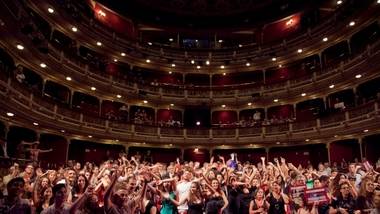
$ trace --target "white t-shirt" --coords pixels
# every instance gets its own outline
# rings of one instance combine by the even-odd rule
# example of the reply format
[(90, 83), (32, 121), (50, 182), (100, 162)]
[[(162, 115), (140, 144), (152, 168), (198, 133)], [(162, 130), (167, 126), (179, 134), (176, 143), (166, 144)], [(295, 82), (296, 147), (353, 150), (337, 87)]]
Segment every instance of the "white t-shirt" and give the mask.
[[(190, 189), (191, 185), (192, 182), (182, 181), (178, 184), (177, 185), (177, 189), (179, 201), (181, 201), (182, 198), (187, 197)], [(179, 212), (188, 210), (188, 207), (187, 202), (183, 204), (177, 207), (177, 208)]]

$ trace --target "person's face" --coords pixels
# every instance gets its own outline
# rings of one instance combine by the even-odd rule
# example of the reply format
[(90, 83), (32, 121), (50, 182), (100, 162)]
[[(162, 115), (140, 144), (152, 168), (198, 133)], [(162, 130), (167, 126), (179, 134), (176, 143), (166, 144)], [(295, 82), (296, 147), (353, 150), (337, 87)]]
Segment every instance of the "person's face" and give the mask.
[(263, 198), (264, 194), (264, 191), (261, 189), (259, 189), (256, 195), (256, 198)]
[(331, 177), (335, 178), (337, 176), (338, 172), (335, 171), (331, 173)]
[(222, 175), (218, 174), (217, 177), (217, 178), (220, 183), (223, 179)]
[(314, 188), (318, 188), (321, 187), (321, 182), (318, 180), (314, 180)]
[(61, 189), (56, 192), (55, 197), (55, 202), (61, 204), (66, 201), (67, 195), (67, 191), (65, 187), (62, 187)]
[(52, 196), (52, 188), (47, 188), (44, 192), (44, 196), (47, 198), (51, 198)]
[(75, 167), (77, 170), (81, 169), (81, 164), (80, 163), (76, 163)]
[(135, 189), (136, 185), (136, 179), (132, 178), (128, 181), (127, 188), (128, 190), (132, 190)]
[(86, 187), (85, 186), (85, 178), (82, 176), (80, 176), (77, 181), (78, 182), (78, 186), (82, 188)]
[(349, 185), (345, 184), (343, 184), (342, 186), (341, 184), (341, 188), (340, 191), (343, 197), (344, 195), (344, 197), (348, 196), (350, 192), (349, 193), (350, 189)]
[(32, 165), (28, 165), (25, 169), (25, 172), (29, 174), (31, 174), (33, 172), (34, 168)]
[(118, 206), (122, 206), (124, 202), (124, 201), (128, 200), (128, 193), (124, 190), (120, 190), (116, 192), (113, 199), (114, 199), (114, 203)]
[(273, 191), (277, 193), (279, 193), (281, 189), (280, 190), (280, 186), (276, 183), (273, 183), (272, 188), (273, 186)]
[(197, 190), (197, 184), (193, 183), (192, 182), (191, 187), (190, 189), (192, 193), (195, 193)]
[(372, 192), (370, 193), (374, 192), (375, 187), (374, 189), (374, 183), (371, 181), (369, 181), (367, 182), (365, 187), (367, 192)]
[(90, 172), (85, 172), (85, 175), (83, 176), (85, 176), (87, 180), (89, 180), (91, 176)]
[(378, 210), (380, 207), (380, 190), (376, 190), (375, 192), (374, 190), (373, 203), (374, 201), (374, 205)]
[(318, 167), (318, 168), (320, 171), (324, 170), (324, 165), (323, 164), (319, 164)]
[(216, 179), (212, 180), (211, 185), (213, 189), (218, 189), (219, 188), (219, 184), (218, 180), (214, 180)]
[(190, 180), (191, 179), (191, 175), (189, 171), (185, 171), (183, 175), (183, 178), (186, 180)]
[(210, 171), (208, 177), (210, 179), (216, 178), (215, 177), (215, 173), (212, 171)]
[(128, 169), (127, 167), (127, 174), (133, 174), (133, 170), (130, 166)]
[(8, 190), (8, 194), (10, 195), (14, 195), (21, 196), (24, 192), (24, 188), (25, 184), (22, 182), (14, 182), (10, 187)]
[(355, 165), (351, 164), (349, 166), (349, 172), (354, 173), (355, 171)]
[(54, 171), (55, 172), (50, 172), (48, 175), (48, 177), (50, 181), (54, 181), (56, 178), (56, 172)]
[(98, 167), (94, 167), (93, 172), (95, 174), (99, 173), (99, 168)]
[(43, 187), (43, 188), (48, 186), (49, 180), (47, 178), (43, 178), (41, 181), (41, 187)]
[(70, 181), (74, 181), (76, 177), (76, 175), (75, 171), (71, 170), (69, 170), (68, 175), (68, 180)]

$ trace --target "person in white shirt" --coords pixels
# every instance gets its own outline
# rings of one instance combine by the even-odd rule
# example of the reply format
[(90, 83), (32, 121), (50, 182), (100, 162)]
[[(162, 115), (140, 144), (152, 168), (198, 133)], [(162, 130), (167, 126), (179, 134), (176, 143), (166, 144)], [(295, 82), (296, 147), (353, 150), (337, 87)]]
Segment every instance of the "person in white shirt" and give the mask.
[[(185, 170), (182, 176), (182, 180), (177, 184), (176, 189), (179, 201), (182, 201), (182, 197), (183, 198), (187, 197), (191, 186), (191, 175), (192, 175), (189, 171)], [(188, 207), (187, 202), (180, 205), (177, 207), (178, 211), (179, 214), (183, 214), (187, 213)]]

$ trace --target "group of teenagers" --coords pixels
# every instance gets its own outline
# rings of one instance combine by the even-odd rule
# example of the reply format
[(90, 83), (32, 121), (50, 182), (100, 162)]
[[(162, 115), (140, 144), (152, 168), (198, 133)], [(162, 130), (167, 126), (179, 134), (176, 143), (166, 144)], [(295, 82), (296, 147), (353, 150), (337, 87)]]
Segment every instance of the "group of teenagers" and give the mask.
[(99, 213), (122, 214), (224, 214), (357, 214), (361, 213), (378, 214), (380, 210), (380, 176), (375, 166), (371, 166), (367, 161), (363, 163), (349, 163), (347, 167), (343, 169), (331, 166), (327, 163), (321, 163), (314, 169), (312, 165), (306, 166), (295, 166), (282, 158), (276, 159), (271, 162), (262, 157), (260, 162), (256, 164), (239, 162), (235, 154), (231, 154), (231, 159), (225, 161), (222, 156), (212, 157), (210, 161), (202, 164), (198, 162), (183, 162), (177, 161), (169, 163), (150, 163), (134, 157), (129, 158), (123, 153), (117, 160), (107, 160), (98, 166), (88, 162), (82, 166), (79, 162), (69, 162), (65, 167), (44, 170), (32, 163), (27, 164), (22, 171), (18, 163), (14, 163), (9, 169), (9, 173), (3, 177), (1, 184), (0, 213), (41, 213), (45, 214), (76, 213), (95, 214)]

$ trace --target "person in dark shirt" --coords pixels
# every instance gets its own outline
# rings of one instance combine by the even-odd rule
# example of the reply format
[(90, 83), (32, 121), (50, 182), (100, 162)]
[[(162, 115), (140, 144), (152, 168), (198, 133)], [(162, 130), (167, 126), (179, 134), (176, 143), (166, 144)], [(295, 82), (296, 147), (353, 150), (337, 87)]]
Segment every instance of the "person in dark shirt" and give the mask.
[(343, 214), (358, 214), (361, 212), (357, 208), (356, 200), (352, 195), (350, 192), (350, 185), (348, 182), (344, 182), (339, 185), (339, 188), (340, 192), (336, 199), (333, 200), (330, 207), (329, 212), (329, 214), (334, 214), (338, 213)]
[(11, 179), (7, 185), (8, 196), (4, 198), (4, 199), (0, 201), (0, 213), (15, 214), (23, 213), (24, 214), (30, 214), (32, 210), (28, 200), (24, 199), (21, 198), (24, 192), (25, 181), (21, 177), (17, 177), (12, 179)]

